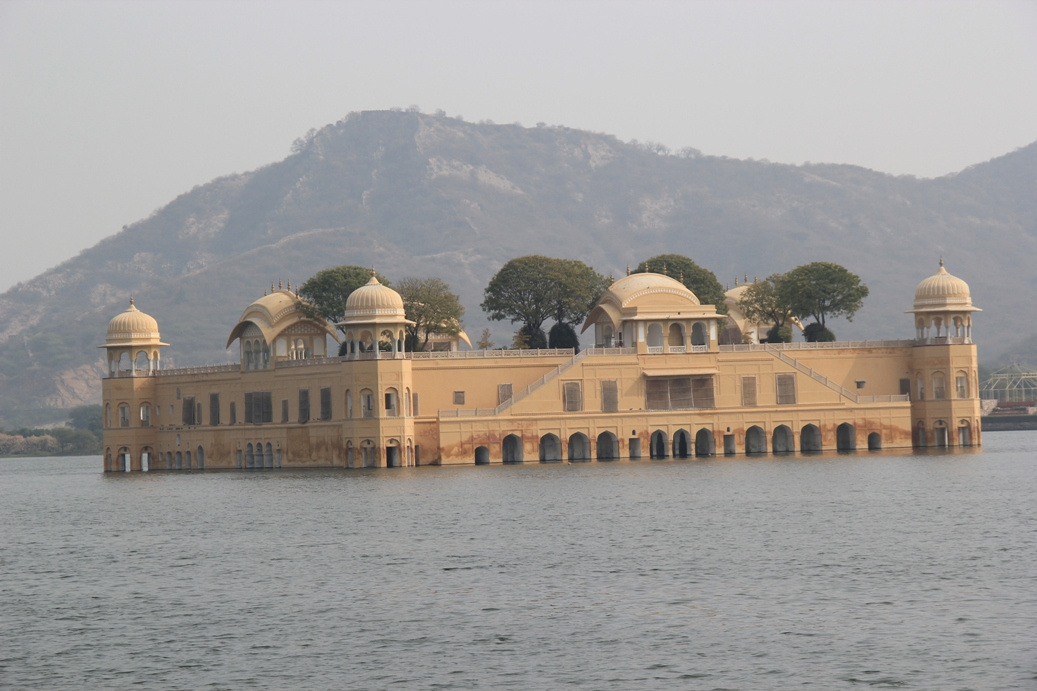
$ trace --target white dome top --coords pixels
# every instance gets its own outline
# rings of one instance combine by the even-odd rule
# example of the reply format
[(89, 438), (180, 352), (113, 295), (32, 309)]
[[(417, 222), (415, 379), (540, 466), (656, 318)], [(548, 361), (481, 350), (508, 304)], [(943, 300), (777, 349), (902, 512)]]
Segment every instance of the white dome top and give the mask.
[(107, 328), (105, 346), (111, 346), (135, 344), (160, 344), (160, 336), (157, 322), (153, 317), (137, 309), (131, 296), (129, 307), (110, 321)]
[(977, 310), (972, 305), (969, 286), (965, 281), (950, 274), (945, 270), (942, 259), (937, 273), (921, 281), (916, 288), (913, 311)]
[(395, 290), (381, 284), (373, 275), (366, 285), (362, 286), (351, 293), (346, 302), (346, 317), (376, 314), (394, 314), (398, 312), (399, 316), (404, 316), (404, 305), (402, 297)]

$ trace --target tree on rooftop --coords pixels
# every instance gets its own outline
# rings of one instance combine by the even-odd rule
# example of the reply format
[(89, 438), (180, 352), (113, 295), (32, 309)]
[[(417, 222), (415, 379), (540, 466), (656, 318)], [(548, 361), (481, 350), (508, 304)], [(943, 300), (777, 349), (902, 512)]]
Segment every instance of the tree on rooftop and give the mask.
[(699, 300), (701, 304), (713, 304), (719, 314), (727, 314), (728, 310), (724, 301), (725, 297), (723, 288), (713, 272), (701, 267), (688, 257), (676, 254), (661, 254), (642, 261), (632, 273), (642, 273), (649, 272), (663, 274), (682, 282)]
[(407, 325), (407, 349), (414, 351), (423, 350), (432, 336), (437, 335), (457, 336), (461, 330), (461, 320), (464, 310), (457, 295), (453, 293), (445, 282), (438, 278), (420, 278), (410, 277), (400, 281), (396, 289), (403, 299), (407, 319), (413, 321), (413, 325)]
[(576, 260), (558, 259), (534, 255), (509, 260), (493, 277), (484, 292), (482, 308), (492, 320), (508, 320), (522, 324), (522, 331), (530, 348), (541, 347), (544, 323), (552, 319), (557, 323), (573, 326), (583, 320), (606, 287), (607, 279), (582, 262)]
[(850, 322), (863, 303), (863, 299), (868, 296), (869, 290), (858, 277), (840, 265), (828, 262), (814, 262), (797, 267), (785, 274), (782, 280), (791, 298), (790, 304), (793, 314), (801, 319), (812, 317), (820, 328), (803, 332), (807, 338), (816, 332), (818, 340), (830, 338), (826, 323), (826, 317), (845, 316)]
[(347, 298), (353, 291), (369, 282), (373, 274), (382, 285), (391, 286), (385, 277), (373, 272), (370, 268), (353, 265), (343, 265), (320, 271), (299, 287), (298, 294), (308, 301), (309, 305), (305, 305), (304, 309), (311, 318), (320, 318), (336, 323), (344, 318)]
[(768, 333), (767, 340), (772, 342), (777, 341), (791, 341), (791, 332), (785, 324), (792, 318), (792, 297), (782, 274), (773, 274), (766, 278), (748, 285), (742, 293), (739, 302), (739, 306), (749, 322), (756, 324), (772, 324), (773, 326)]

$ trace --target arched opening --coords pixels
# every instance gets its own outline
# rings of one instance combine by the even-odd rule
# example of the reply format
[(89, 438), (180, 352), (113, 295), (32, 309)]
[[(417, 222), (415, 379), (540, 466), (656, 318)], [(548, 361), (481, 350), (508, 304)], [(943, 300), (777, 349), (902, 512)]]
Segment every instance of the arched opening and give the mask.
[(669, 348), (679, 348), (685, 346), (684, 332), (682, 327), (679, 323), (674, 323), (669, 326), (667, 344)]
[(597, 440), (597, 452), (596, 456), (598, 461), (614, 460), (619, 458), (619, 452), (618, 437), (611, 432), (606, 431), (598, 435)]
[(247, 469), (251, 469), (255, 468), (255, 463), (254, 448), (252, 443), (248, 443), (246, 447), (245, 458), (245, 466)]
[(749, 428), (746, 432), (745, 445), (745, 450), (746, 454), (765, 454), (767, 451), (767, 441), (765, 432), (761, 427), (754, 425)]
[(657, 430), (652, 433), (650, 444), (650, 458), (656, 459), (667, 458), (668, 446), (668, 436), (663, 430)]
[(794, 450), (794, 436), (791, 428), (783, 424), (774, 429), (772, 436), (772, 452), (776, 454), (783, 453), (792, 453)]
[(131, 457), (129, 449), (125, 447), (119, 449), (117, 460), (117, 467), (119, 472), (131, 472)]
[(175, 470), (183, 470), (183, 457), (182, 452), (178, 451), (175, 454)]
[(174, 463), (173, 456), (172, 452), (167, 451), (165, 455), (165, 470), (174, 470)]
[(353, 400), (352, 393), (350, 389), (346, 389), (344, 395), (344, 406), (346, 413), (346, 418), (349, 419), (353, 418)]
[(649, 348), (661, 348), (663, 345), (663, 332), (662, 325), (658, 323), (653, 323), (648, 326), (646, 343)]
[(514, 434), (508, 434), (502, 441), (502, 462), (507, 464), (514, 463), (523, 463), (523, 446), (521, 438)]
[(703, 428), (696, 433), (695, 444), (695, 455), (701, 457), (715, 455), (715, 441), (713, 432), (709, 429)]
[(184, 469), (191, 470), (192, 468), (192, 452), (187, 450), (184, 454)]
[(134, 363), (134, 369), (136, 373), (141, 374), (150, 372), (150, 363), (147, 351), (139, 351), (136, 355)]
[(690, 444), (690, 434), (683, 429), (679, 429), (673, 436), (672, 447), (672, 456), (675, 458), (688, 458), (690, 455), (691, 442)]
[(588, 461), (591, 459), (590, 448), (590, 441), (588, 436), (582, 433), (577, 432), (570, 436), (568, 442), (568, 461)]
[(367, 468), (377, 467), (377, 457), (376, 450), (373, 443), (370, 439), (366, 439), (361, 442), (361, 447), (362, 467)]
[(971, 437), (971, 427), (967, 419), (963, 419), (959, 421), (958, 432), (958, 442), (959, 446), (972, 446)]
[(934, 425), (934, 443), (936, 447), (945, 447), (949, 446), (948, 433), (948, 428), (943, 420), (938, 420)]
[(272, 443), (266, 442), (264, 450), (264, 467), (271, 470), (274, 466)]
[(115, 471), (114, 464), (112, 453), (109, 447), (105, 452), (105, 457), (104, 466), (106, 472), (111, 472)]
[(927, 445), (927, 434), (924, 421), (919, 421), (916, 426), (914, 432), (914, 445), (919, 448), (925, 448)]
[(704, 346), (708, 344), (706, 326), (701, 322), (695, 322), (692, 327), (692, 346)]
[(837, 451), (849, 451), (856, 450), (857, 446), (856, 437), (856, 431), (854, 425), (847, 423), (842, 423), (837, 428)]
[(393, 440), (385, 447), (386, 457), (386, 467), (401, 467), (400, 449), (398, 441)]
[(143, 473), (152, 470), (152, 460), (154, 455), (151, 447), (146, 446), (141, 450), (140, 459), (140, 468)]
[(374, 400), (374, 392), (370, 389), (363, 389), (360, 393), (362, 413), (362, 418), (373, 418), (375, 415)]
[(611, 324), (605, 325), (602, 329), (602, 341), (601, 345), (604, 347), (612, 347), (614, 338), (614, 330)]
[(352, 440), (348, 440), (346, 444), (346, 464), (347, 468), (355, 468), (356, 466), (355, 449)]
[(805, 424), (800, 432), (800, 453), (818, 453), (821, 449), (821, 428), (815, 424)]
[(196, 460), (198, 469), (204, 469), (204, 465), (205, 461), (204, 451), (203, 447), (199, 445), (196, 451)]
[(539, 444), (539, 458), (540, 462), (557, 462), (561, 460), (561, 442), (559, 437), (551, 432), (541, 437)]
[(868, 434), (868, 450), (872, 451), (881, 450), (882, 448), (882, 443), (881, 434), (877, 432), (872, 432)]
[(475, 450), (475, 465), (490, 465), (490, 453), (488, 447), (484, 446), (478, 446)]
[(236, 469), (243, 469), (243, 452), (240, 448), (236, 450)]

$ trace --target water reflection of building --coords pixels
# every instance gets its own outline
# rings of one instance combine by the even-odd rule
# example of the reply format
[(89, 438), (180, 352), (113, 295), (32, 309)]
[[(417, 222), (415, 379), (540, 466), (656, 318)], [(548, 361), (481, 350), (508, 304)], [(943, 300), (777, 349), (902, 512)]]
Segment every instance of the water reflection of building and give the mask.
[[(977, 356), (971, 333), (973, 308), (967, 283), (948, 274), (941, 264), (938, 272), (917, 285), (913, 308), (915, 339), (895, 341), (721, 345), (722, 316), (677, 281), (660, 274), (633, 274), (616, 281), (601, 298), (582, 328), (595, 344), (575, 354), (570, 350), (459, 350), (456, 341), (435, 352), (407, 352), (404, 335), (407, 321), (400, 295), (374, 279), (350, 295), (340, 330), (305, 315), (300, 298), (289, 290), (273, 290), (248, 307), (230, 333), (228, 347), (238, 342), (240, 361), (232, 365), (161, 370), (158, 322), (132, 305), (110, 322), (105, 344), (109, 372), (103, 381), (105, 470), (360, 467), (677, 457), (980, 444)], [(341, 357), (328, 356), (328, 338), (344, 341)]]

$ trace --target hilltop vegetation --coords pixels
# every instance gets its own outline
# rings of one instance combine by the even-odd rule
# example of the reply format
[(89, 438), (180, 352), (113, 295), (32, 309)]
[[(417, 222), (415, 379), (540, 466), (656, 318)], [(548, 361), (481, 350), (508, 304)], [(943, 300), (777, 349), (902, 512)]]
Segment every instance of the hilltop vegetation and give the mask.
[(1032, 259), (1037, 251), (1037, 144), (935, 181), (889, 176), (853, 166), (821, 165), (792, 166), (705, 156), (691, 149), (673, 155), (660, 147), (621, 142), (611, 136), (558, 127), (480, 124), (414, 112), (353, 113), (300, 139), (286, 158), (260, 169), (202, 184), (65, 263), (0, 296), (0, 412), (39, 406), (66, 407), (97, 400), (105, 324), (135, 297), (138, 306), (158, 319), (165, 340), (172, 344), (163, 355), (164, 367), (216, 363), (235, 359), (222, 346), (242, 310), (280, 278), (300, 283), (323, 269), (347, 264), (374, 268), (390, 277), (441, 277), (465, 306), (465, 329), (474, 334), (489, 326), (496, 342), (511, 342), (511, 330), (489, 321), (479, 307), (490, 278), (514, 256), (541, 255), (578, 260), (604, 274), (620, 275), (645, 257), (669, 253), (685, 255), (729, 285), (736, 276), (770, 276), (816, 260), (841, 264), (860, 276), (872, 293), (852, 324), (838, 323), (839, 338), (886, 338), (911, 336), (909, 310), (915, 284), (936, 270), (941, 254), (949, 271), (969, 281), (979, 308), (975, 333), (986, 365), (1014, 356), (1037, 364), (1037, 327), (1019, 317), (1037, 297)]

